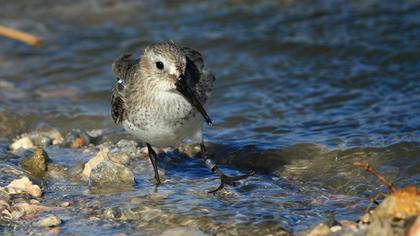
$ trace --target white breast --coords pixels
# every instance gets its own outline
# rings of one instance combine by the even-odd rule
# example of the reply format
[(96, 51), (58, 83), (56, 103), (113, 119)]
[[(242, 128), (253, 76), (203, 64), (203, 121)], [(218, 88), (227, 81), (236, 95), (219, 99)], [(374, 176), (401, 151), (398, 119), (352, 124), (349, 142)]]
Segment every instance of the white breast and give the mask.
[(203, 119), (200, 114), (196, 111), (182, 95), (171, 92), (164, 92), (158, 96), (158, 100), (154, 109), (139, 109), (139, 115), (146, 117), (146, 121), (141, 126), (134, 124), (128, 120), (124, 120), (123, 123), (124, 128), (130, 133), (142, 141), (153, 145), (162, 147), (175, 146), (185, 139), (190, 139), (195, 142), (202, 142), (202, 127)]

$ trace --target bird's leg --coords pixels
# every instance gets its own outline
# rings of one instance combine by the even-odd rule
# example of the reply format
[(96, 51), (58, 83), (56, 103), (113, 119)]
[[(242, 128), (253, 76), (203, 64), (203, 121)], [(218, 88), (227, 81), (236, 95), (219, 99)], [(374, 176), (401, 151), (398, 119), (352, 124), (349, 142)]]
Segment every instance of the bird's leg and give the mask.
[(155, 151), (154, 151), (149, 143), (146, 143), (148, 151), (148, 154), (152, 165), (154, 170), (154, 173), (157, 184), (158, 186), (161, 182), (159, 176), (157, 165), (156, 159), (157, 155)]
[(218, 188), (214, 189), (216, 190), (209, 191), (209, 193), (215, 193), (220, 190), (224, 188), (225, 184), (232, 186), (236, 186), (236, 181), (243, 179), (244, 179), (255, 174), (254, 170), (249, 173), (244, 175), (236, 176), (231, 177), (226, 175), (218, 168), (214, 162), (214, 161), (209, 158), (208, 159), (208, 154), (205, 146), (203, 142), (201, 144), (200, 142), (201, 153), (203, 158), (206, 165), (212, 172), (217, 174), (220, 176), (221, 182), (221, 183)]

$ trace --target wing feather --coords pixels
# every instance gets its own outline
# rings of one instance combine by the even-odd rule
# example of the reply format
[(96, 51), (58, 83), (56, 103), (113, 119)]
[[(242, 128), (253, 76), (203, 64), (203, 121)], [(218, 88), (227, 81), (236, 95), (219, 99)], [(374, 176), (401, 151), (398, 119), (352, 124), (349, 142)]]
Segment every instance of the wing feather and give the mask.
[(124, 100), (125, 86), (134, 75), (135, 72), (139, 63), (139, 59), (132, 59), (130, 54), (124, 54), (119, 56), (116, 61), (112, 65), (112, 70), (114, 74), (117, 78), (117, 82), (114, 85), (112, 89), (111, 104), (111, 114), (113, 119), (116, 124), (121, 123), (125, 117), (126, 110)]
[(187, 82), (188, 84), (198, 96), (197, 97), (204, 105), (207, 100), (209, 96), (212, 89), (215, 78), (211, 72), (206, 69), (201, 53), (191, 48), (184, 47), (180, 48), (187, 58), (186, 73)]

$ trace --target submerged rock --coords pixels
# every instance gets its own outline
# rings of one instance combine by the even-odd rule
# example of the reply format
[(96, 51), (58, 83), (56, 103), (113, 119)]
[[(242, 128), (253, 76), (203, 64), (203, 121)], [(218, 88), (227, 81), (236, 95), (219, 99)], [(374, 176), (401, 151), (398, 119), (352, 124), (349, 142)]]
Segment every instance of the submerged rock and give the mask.
[(34, 185), (28, 177), (22, 177), (22, 178), (15, 180), (12, 181), (6, 188), (9, 194), (27, 193), (34, 197), (41, 197), (42, 193), (41, 189), (38, 185)]
[(37, 177), (43, 177), (48, 168), (47, 165), (51, 161), (48, 156), (46, 152), (41, 148), (37, 148), (34, 152), (34, 155), (28, 158), (21, 161), (21, 164), (24, 169), (28, 171), (32, 174)]
[(102, 161), (92, 169), (89, 178), (89, 182), (92, 187), (98, 186), (109, 187), (113, 187), (131, 186), (135, 183), (134, 176), (133, 172), (129, 169), (123, 165), (106, 160)]
[(59, 217), (55, 215), (51, 215), (41, 219), (33, 224), (38, 227), (52, 227), (60, 225), (62, 222), (62, 221)]

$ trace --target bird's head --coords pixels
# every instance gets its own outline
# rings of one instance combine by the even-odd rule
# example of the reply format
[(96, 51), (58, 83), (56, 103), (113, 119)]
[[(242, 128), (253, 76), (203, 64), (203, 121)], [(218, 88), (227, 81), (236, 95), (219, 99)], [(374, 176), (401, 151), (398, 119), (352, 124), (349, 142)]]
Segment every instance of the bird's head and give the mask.
[(184, 54), (178, 46), (173, 43), (158, 43), (149, 46), (145, 48), (143, 55), (140, 62), (140, 70), (143, 78), (147, 79), (152, 83), (157, 86), (161, 89), (170, 90), (175, 89), (177, 81), (181, 79), (185, 75), (186, 62), (186, 58)]

